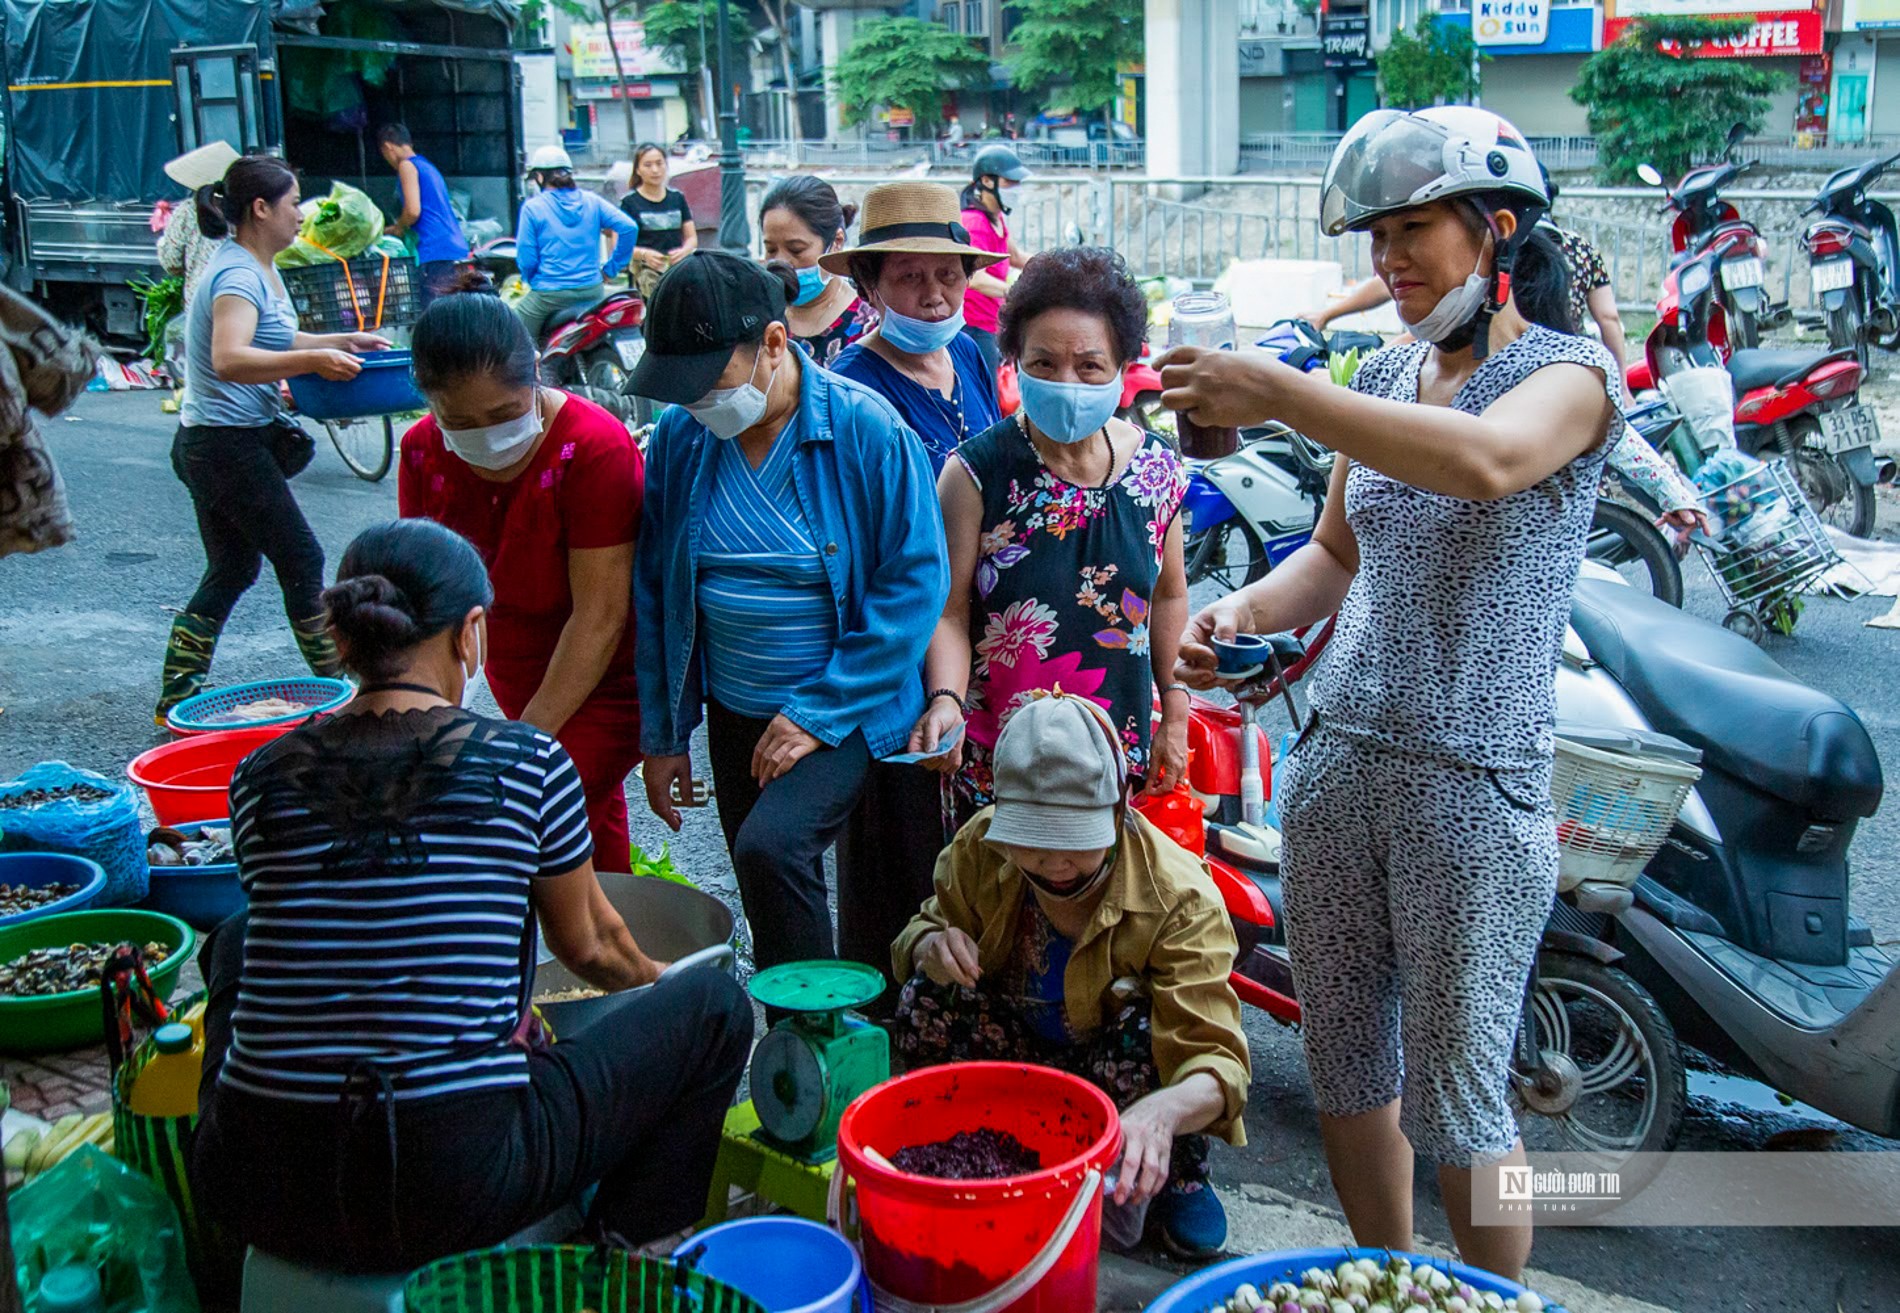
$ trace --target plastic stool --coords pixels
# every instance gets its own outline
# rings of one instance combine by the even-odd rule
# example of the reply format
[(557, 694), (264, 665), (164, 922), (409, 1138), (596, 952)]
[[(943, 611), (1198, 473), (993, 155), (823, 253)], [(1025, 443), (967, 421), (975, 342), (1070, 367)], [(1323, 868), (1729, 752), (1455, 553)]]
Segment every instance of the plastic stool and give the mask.
[(824, 1224), (835, 1160), (820, 1165), (808, 1164), (770, 1147), (752, 1136), (761, 1125), (751, 1100), (736, 1105), (727, 1113), (702, 1227), (725, 1221), (728, 1215), (730, 1191), (735, 1186), (808, 1220)]
[[(354, 1275), (299, 1264), (252, 1247), (247, 1248), (242, 1277), (240, 1313), (376, 1313), (404, 1313), (403, 1287), (410, 1273)], [(574, 1233), (584, 1221), (582, 1208), (572, 1203), (527, 1226), (503, 1242), (509, 1247), (558, 1243)]]

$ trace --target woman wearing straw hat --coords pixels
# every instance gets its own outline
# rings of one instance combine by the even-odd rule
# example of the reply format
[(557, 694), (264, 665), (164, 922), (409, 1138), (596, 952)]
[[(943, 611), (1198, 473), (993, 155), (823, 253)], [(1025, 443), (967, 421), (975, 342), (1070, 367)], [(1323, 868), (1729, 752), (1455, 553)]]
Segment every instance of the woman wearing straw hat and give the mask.
[[(962, 226), (955, 194), (942, 184), (899, 181), (874, 188), (865, 196), (858, 246), (821, 256), (820, 265), (836, 274), (848, 272), (859, 291), (879, 311), (878, 327), (839, 354), (831, 369), (868, 386), (891, 403), (923, 440), (935, 473), (961, 443), (1000, 421), (993, 372), (975, 342), (962, 332), (964, 297), (970, 274), (986, 258)], [(840, 842), (840, 862), (877, 861), (899, 885), (925, 896), (945, 837), (940, 777), (914, 765), (873, 762), (859, 802)]]
[(164, 166), (166, 176), (192, 193), (184, 202), (173, 204), (157, 247), (158, 261), (166, 273), (183, 279), (183, 306), (188, 309), (203, 271), (218, 248), (218, 240), (205, 236), (199, 227), (194, 199), (198, 189), (219, 184), (229, 167), (239, 159), (238, 152), (224, 141), (214, 141), (173, 159)]
[(1000, 419), (994, 379), (975, 343), (962, 333), (964, 298), (971, 272), (990, 257), (971, 243), (961, 221), (956, 194), (941, 184), (907, 180), (875, 186), (865, 197), (858, 245), (820, 256), (819, 266), (834, 274), (849, 274), (859, 293), (879, 310), (879, 327), (839, 354), (831, 370), (868, 386), (889, 401), (923, 441), (935, 470), (966, 437), (982, 432)]

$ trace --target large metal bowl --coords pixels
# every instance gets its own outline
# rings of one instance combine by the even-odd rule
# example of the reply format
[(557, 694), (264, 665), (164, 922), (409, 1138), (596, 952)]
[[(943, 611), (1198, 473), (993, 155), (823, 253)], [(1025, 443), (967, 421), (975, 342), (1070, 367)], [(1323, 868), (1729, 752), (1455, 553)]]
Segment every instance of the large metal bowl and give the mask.
[[(652, 958), (671, 962), (667, 975), (699, 965), (715, 965), (731, 974), (734, 968), (732, 912), (719, 899), (686, 885), (656, 877), (600, 872), (597, 877), (609, 901), (619, 912), (643, 950)], [(558, 1038), (584, 1031), (638, 989), (582, 999), (537, 1005)], [(549, 956), (544, 946), (534, 985), (535, 995), (587, 986), (566, 967)]]

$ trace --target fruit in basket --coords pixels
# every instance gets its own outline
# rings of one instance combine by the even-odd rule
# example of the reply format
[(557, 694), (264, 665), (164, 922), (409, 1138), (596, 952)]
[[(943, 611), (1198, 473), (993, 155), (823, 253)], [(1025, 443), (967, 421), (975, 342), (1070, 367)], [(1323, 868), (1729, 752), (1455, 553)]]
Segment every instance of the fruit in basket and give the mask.
[(1297, 1282), (1283, 1280), (1272, 1283), (1264, 1293), (1252, 1283), (1241, 1283), (1227, 1299), (1209, 1306), (1205, 1313), (1545, 1313), (1545, 1303), (1529, 1291), (1508, 1299), (1493, 1292), (1481, 1292), (1431, 1263), (1413, 1264), (1409, 1258), (1393, 1255), (1383, 1265), (1371, 1258), (1346, 1259), (1331, 1269), (1315, 1267), (1300, 1273)]

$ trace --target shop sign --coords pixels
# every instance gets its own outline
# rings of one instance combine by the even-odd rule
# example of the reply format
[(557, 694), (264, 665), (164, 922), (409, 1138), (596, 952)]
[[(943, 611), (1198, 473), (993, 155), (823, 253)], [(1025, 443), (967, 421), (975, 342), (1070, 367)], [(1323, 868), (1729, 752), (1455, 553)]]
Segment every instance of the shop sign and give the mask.
[[(572, 57), (571, 76), (577, 80), (614, 80), (623, 75), (630, 79), (684, 73), (684, 68), (663, 53), (644, 44), (644, 25), (634, 18), (615, 23), (613, 45), (609, 45), (604, 24), (578, 24), (571, 29), (569, 47)], [(619, 51), (621, 68), (615, 69), (614, 47)]]
[(651, 80), (630, 80), (626, 83), (608, 82), (573, 83), (572, 96), (578, 100), (658, 99), (678, 95), (677, 83), (671, 81)]
[[(1665, 42), (1662, 47), (1669, 52), (1695, 58), (1782, 57), (1818, 55), (1824, 51), (1824, 15), (1817, 11), (1791, 11), (1753, 14), (1753, 26), (1738, 35), (1688, 43)], [(1630, 21), (1627, 17), (1607, 18), (1604, 24), (1604, 41), (1607, 46), (1619, 37)]]
[(1614, 4), (1606, 7), (1606, 16), (1616, 20), (1647, 16), (1729, 16), (1779, 12), (1787, 9), (1788, 0), (1614, 0)]
[(907, 128), (915, 125), (915, 115), (912, 109), (900, 107), (894, 107), (879, 115), (891, 128)]
[(1320, 38), (1325, 67), (1347, 69), (1364, 67), (1370, 64), (1370, 41), (1369, 18), (1364, 12), (1344, 15), (1325, 14), (1322, 18)]
[(1549, 18), (1547, 0), (1473, 0), (1473, 41), (1480, 46), (1523, 45), (1539, 45), (1545, 42), (1549, 33)]
[(1900, 0), (1846, 0), (1844, 8), (1844, 27), (1850, 30), (1880, 30), (1900, 27)]

